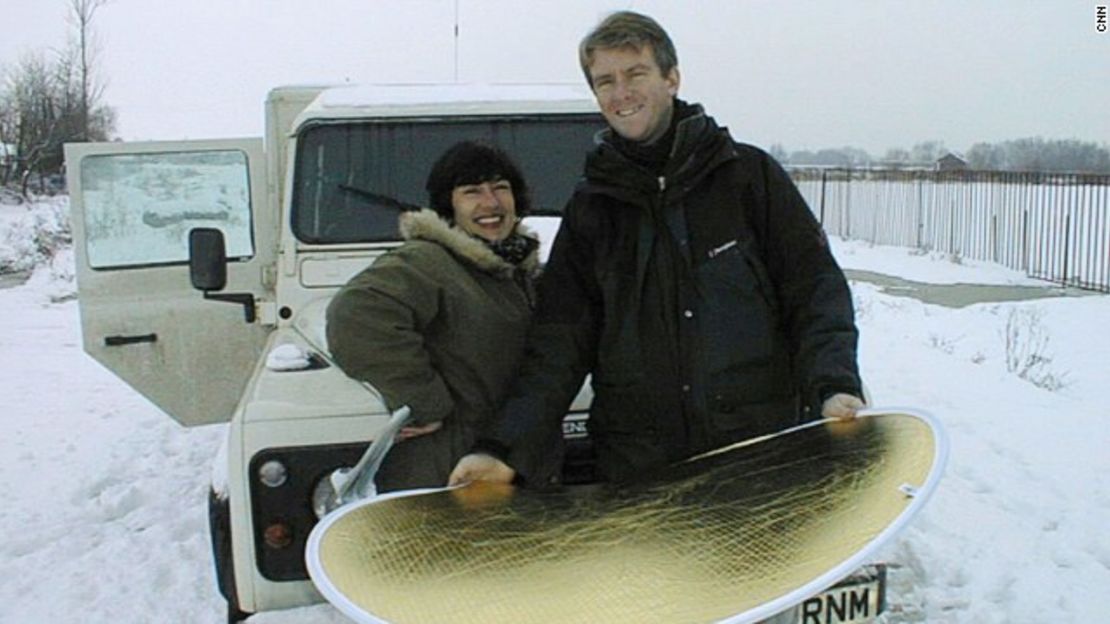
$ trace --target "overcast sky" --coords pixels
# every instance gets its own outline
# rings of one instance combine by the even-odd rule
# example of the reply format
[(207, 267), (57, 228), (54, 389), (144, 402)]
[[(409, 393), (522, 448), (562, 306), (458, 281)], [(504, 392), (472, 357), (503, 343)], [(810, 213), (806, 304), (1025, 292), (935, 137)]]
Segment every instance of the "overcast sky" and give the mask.
[[(739, 139), (765, 146), (781, 142), (788, 150), (853, 145), (879, 156), (888, 148), (934, 139), (960, 151), (975, 143), (1038, 136), (1110, 143), (1110, 33), (1096, 30), (1096, 2), (1085, 0), (937, 0), (914, 2), (867, 0), (790, 1), (774, 0), (609, 1), (597, 0), (113, 0), (95, 16), (102, 74), (107, 80), (106, 101), (119, 111), (119, 134), (126, 140), (230, 137), (261, 135), (265, 92), (276, 85), (395, 82), (576, 82), (582, 79), (576, 61), (577, 41), (604, 13), (629, 7), (652, 15), (668, 29), (678, 48), (683, 98), (700, 102)], [(0, 36), (0, 65), (11, 66), (27, 51), (62, 47), (66, 39), (65, 0), (0, 0), (5, 25)]]

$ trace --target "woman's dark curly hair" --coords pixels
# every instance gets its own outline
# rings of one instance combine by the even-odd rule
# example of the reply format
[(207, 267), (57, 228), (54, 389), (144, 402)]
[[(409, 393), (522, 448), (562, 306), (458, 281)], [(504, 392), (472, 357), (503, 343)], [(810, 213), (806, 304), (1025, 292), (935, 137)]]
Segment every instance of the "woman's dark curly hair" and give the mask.
[(459, 186), (506, 179), (511, 185), (514, 198), (515, 210), (518, 217), (526, 216), (530, 209), (530, 196), (528, 187), (519, 169), (504, 152), (492, 146), (471, 141), (461, 141), (444, 152), (432, 166), (425, 187), (428, 193), (430, 205), (444, 220), (453, 221), (454, 211), (451, 199), (453, 190)]

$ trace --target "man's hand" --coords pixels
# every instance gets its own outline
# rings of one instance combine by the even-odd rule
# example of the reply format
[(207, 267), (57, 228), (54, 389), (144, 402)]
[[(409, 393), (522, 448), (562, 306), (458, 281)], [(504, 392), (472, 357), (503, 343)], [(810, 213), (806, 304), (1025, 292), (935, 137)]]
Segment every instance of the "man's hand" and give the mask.
[(420, 436), (432, 433), (441, 429), (443, 425), (443, 421), (435, 421), (425, 425), (415, 426), (407, 426), (401, 428), (397, 435), (396, 440), (401, 441)]
[(472, 453), (461, 458), (449, 477), (448, 486), (454, 486), (476, 481), (484, 481), (507, 484), (511, 482), (515, 476), (515, 471), (505, 463), (489, 455), (480, 453)]
[(862, 409), (865, 405), (861, 399), (855, 396), (844, 393), (839, 393), (833, 395), (824, 401), (821, 412), (822, 417), (843, 420), (849, 420), (856, 417), (858, 410)]

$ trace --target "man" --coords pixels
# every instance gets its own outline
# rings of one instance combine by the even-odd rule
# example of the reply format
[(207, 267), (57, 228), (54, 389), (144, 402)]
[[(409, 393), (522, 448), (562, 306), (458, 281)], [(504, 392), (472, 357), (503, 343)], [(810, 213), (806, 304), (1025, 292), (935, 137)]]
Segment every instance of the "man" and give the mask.
[(646, 470), (736, 441), (774, 432), (816, 417), (852, 418), (863, 403), (856, 361), (857, 336), (849, 290), (818, 223), (781, 167), (758, 148), (737, 143), (699, 107), (676, 98), (681, 79), (672, 42), (655, 20), (632, 12), (619, 12), (607, 18), (580, 43), (580, 63), (608, 125), (587, 160), (584, 178), (569, 203), (539, 287), (539, 302), (523, 366), (503, 409), (499, 423), (453, 471), (450, 482), (520, 480), (536, 486), (550, 479), (543, 447), (587, 374), (591, 374), (595, 395), (589, 425), (603, 479), (626, 480)]

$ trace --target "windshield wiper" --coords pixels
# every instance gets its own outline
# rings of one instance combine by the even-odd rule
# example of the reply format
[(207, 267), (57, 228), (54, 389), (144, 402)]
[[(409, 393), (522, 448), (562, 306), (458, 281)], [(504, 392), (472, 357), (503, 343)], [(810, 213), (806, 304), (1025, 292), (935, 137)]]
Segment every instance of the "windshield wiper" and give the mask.
[(341, 190), (378, 204), (401, 211), (411, 211), (420, 210), (424, 207), (401, 201), (392, 197), (365, 189), (341, 183), (336, 186)]

